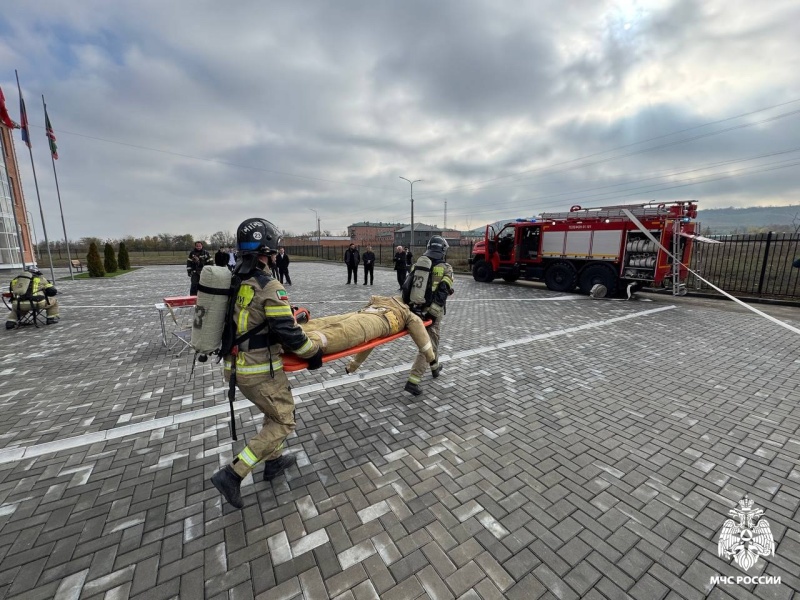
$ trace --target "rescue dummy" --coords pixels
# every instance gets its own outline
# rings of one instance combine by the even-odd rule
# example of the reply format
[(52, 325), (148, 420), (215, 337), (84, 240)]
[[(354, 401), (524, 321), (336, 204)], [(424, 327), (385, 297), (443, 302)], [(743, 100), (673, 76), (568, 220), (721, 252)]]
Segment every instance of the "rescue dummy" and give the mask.
[(318, 369), (322, 364), (322, 351), (306, 335), (295, 320), (284, 287), (266, 271), (269, 257), (280, 243), (280, 235), (273, 223), (254, 217), (243, 222), (237, 230), (238, 259), (233, 274), (234, 283), (238, 282), (236, 294), (230, 298), (231, 307), (225, 325), (220, 353), (224, 361), (224, 377), (264, 414), (262, 427), (230, 464), (213, 475), (210, 480), (232, 506), (242, 509), (241, 482), (261, 461), (265, 463), (263, 479), (270, 482), (295, 462), (294, 456), (282, 456), (285, 440), (295, 428), (294, 402), (287, 376), (282, 369), (281, 348), (285, 348), (307, 360), (309, 369)]
[[(324, 354), (333, 354), (407, 329), (419, 351), (429, 363), (434, 361), (435, 355), (430, 338), (421, 318), (412, 312), (400, 297), (372, 296), (368, 305), (356, 312), (311, 319), (300, 326), (309, 338), (321, 348)], [(354, 373), (373, 350), (369, 349), (355, 355), (345, 368), (348, 373)]]
[(404, 390), (416, 396), (422, 394), (420, 382), (430, 362), (432, 377), (437, 378), (441, 372), (441, 366), (438, 361), (438, 350), (441, 322), (446, 312), (446, 299), (453, 294), (453, 268), (445, 260), (449, 245), (443, 237), (435, 235), (429, 239), (425, 254), (420, 257), (412, 268), (403, 285), (403, 299), (410, 309), (425, 318), (433, 318), (433, 323), (428, 329), (435, 356), (433, 363), (422, 353), (418, 354), (405, 385)]
[(46, 311), (47, 319), (47, 324), (56, 324), (59, 320), (59, 311), (58, 302), (56, 298), (57, 290), (35, 267), (28, 267), (25, 271), (15, 276), (10, 283), (9, 290), (12, 295), (12, 309), (6, 320), (6, 329), (14, 329), (25, 315), (32, 310)]

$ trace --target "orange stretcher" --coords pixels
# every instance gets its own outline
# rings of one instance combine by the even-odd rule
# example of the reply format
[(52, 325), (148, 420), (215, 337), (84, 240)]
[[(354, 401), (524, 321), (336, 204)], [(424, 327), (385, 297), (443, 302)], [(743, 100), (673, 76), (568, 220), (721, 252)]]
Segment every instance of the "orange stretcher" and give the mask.
[[(322, 360), (323, 364), (368, 350), (403, 337), (408, 335), (408, 331), (404, 330), (395, 334), (375, 339), (370, 341), (342, 351), (323, 356)], [(307, 361), (293, 354), (282, 354), (283, 370), (286, 372), (292, 372), (306, 369), (308, 365)], [(423, 322), (426, 328), (432, 324), (432, 320), (428, 319)]]

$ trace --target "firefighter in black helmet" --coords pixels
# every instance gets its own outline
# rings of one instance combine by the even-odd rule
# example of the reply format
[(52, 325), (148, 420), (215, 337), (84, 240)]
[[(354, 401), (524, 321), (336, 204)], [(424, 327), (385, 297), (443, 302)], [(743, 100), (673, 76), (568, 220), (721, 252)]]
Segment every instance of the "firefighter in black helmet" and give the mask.
[(230, 336), (237, 338), (229, 351), (223, 338), (224, 371), (226, 382), (232, 380), (245, 397), (258, 407), (264, 415), (262, 428), (228, 466), (213, 475), (211, 481), (233, 507), (242, 508), (241, 482), (262, 460), (265, 464), (263, 479), (270, 482), (295, 462), (293, 455), (282, 455), (285, 440), (295, 428), (294, 401), (281, 359), (281, 345), (307, 360), (309, 369), (318, 369), (322, 364), (322, 349), (316, 346), (296, 323), (285, 289), (267, 270), (268, 257), (275, 253), (280, 241), (280, 234), (273, 224), (261, 218), (252, 218), (242, 222), (237, 231), (238, 260), (232, 275), (241, 281), (235, 301), (231, 320), (225, 324)]
[(428, 242), (426, 251), (411, 269), (403, 287), (403, 300), (416, 312), (424, 317), (434, 319), (428, 330), (436, 357), (430, 365), (422, 352), (417, 355), (404, 389), (415, 396), (423, 393), (419, 382), (429, 365), (433, 377), (437, 378), (441, 372), (441, 366), (438, 362), (438, 351), (440, 328), (445, 312), (445, 304), (448, 296), (453, 294), (453, 270), (450, 264), (445, 261), (449, 245), (443, 237), (434, 234)]

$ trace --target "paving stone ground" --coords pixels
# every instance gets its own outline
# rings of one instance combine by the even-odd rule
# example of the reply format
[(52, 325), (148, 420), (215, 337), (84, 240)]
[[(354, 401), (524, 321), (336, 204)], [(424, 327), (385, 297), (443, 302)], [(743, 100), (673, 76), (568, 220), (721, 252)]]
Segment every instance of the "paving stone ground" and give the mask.
[[(473, 598), (685, 598), (800, 598), (800, 336), (732, 305), (651, 295), (634, 302), (592, 300), (528, 285), (480, 284), (460, 275), (443, 324), (442, 377), (423, 381), (425, 394), (415, 398), (401, 391), (415, 350), (406, 339), (377, 349), (358, 378), (344, 375), (343, 361), (291, 376), (297, 403), (297, 430), (288, 443), (299, 465), (269, 485), (257, 477), (245, 480), (243, 511), (224, 505), (208, 479), (255, 433), (261, 417), (243, 400), (236, 417), (241, 439), (232, 442), (219, 366), (197, 363), (192, 377), (189, 353), (162, 346), (156, 304), (165, 296), (188, 294), (189, 281), (181, 267), (148, 267), (122, 277), (100, 281), (58, 281), (63, 320), (57, 326), (3, 332), (0, 369), (0, 598), (118, 599)], [(319, 316), (356, 310), (374, 294), (396, 293), (394, 272), (378, 269), (375, 286), (345, 285), (344, 265), (301, 263), (292, 266), (291, 300)], [(746, 493), (764, 510), (775, 539), (775, 552), (747, 572), (717, 556), (717, 539), (728, 512)], [(781, 583), (711, 583), (716, 575), (781, 577)], [(177, 311), (168, 334), (189, 322), (189, 311)], [(800, 327), (800, 308), (781, 315)]]

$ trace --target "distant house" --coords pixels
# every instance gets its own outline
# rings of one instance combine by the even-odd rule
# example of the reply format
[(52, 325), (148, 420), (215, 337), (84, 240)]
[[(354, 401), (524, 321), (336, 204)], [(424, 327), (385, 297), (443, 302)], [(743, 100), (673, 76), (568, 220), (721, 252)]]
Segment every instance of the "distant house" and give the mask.
[(322, 236), (318, 238), (317, 236), (304, 236), (302, 237), (291, 237), (283, 238), (282, 243), (285, 247), (309, 246), (336, 247), (347, 247), (352, 241), (348, 236)]
[[(414, 226), (414, 247), (425, 247), (432, 236), (436, 235), (444, 237), (450, 246), (464, 245), (463, 234), (461, 231), (453, 229), (446, 229), (419, 223)], [(410, 246), (410, 225), (406, 225), (396, 231), (394, 237), (394, 245)]]
[(411, 226), (407, 225), (397, 229), (394, 233), (394, 245), (422, 247), (426, 246), (429, 239), (434, 235), (442, 235), (442, 230), (441, 228), (420, 223), (414, 224), (414, 244), (411, 243)]
[(392, 244), (394, 233), (397, 229), (403, 227), (403, 223), (363, 222), (359, 222), (351, 225), (347, 228), (350, 239), (359, 246), (363, 246), (372, 244), (381, 245), (387, 245)]

